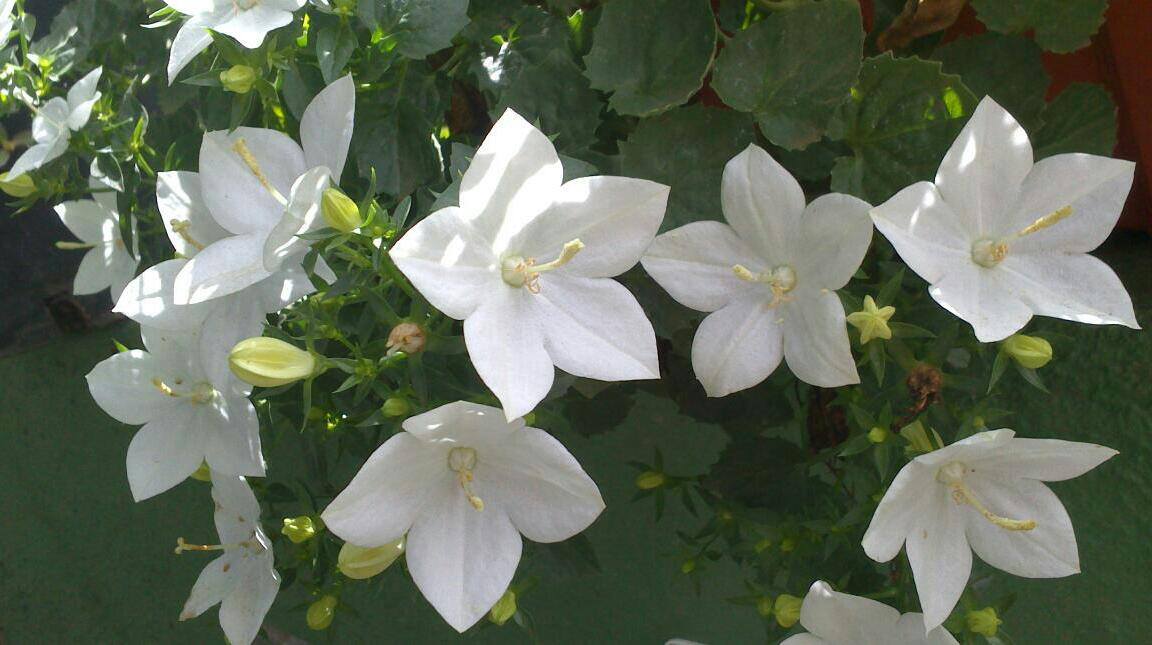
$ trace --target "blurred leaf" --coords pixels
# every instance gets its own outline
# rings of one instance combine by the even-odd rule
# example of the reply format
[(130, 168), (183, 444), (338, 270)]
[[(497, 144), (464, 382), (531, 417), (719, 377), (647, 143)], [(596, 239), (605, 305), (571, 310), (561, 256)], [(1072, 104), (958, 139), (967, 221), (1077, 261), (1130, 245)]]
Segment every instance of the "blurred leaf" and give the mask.
[(1103, 22), (1109, 0), (972, 0), (972, 5), (981, 21), (991, 29), (1004, 33), (1020, 33), (1033, 30), (1035, 41), (1046, 50), (1063, 53), (1074, 51), (1089, 44), (1090, 40)]
[(1108, 156), (1112, 154), (1117, 142), (1117, 110), (1107, 89), (1099, 85), (1084, 83), (1076, 83), (1069, 86), (1048, 105), (1042, 114), (1044, 124), (1034, 135), (1035, 157), (1040, 159), (1061, 153), (1077, 152)]
[(1044, 108), (1045, 94), (1050, 83), (1050, 79), (1043, 65), (1041, 50), (1034, 41), (1021, 36), (1007, 36), (990, 32), (956, 40), (937, 49), (933, 56), (941, 61), (945, 72), (958, 75), (977, 98), (989, 96), (1007, 110), (1031, 133), (1039, 126), (1040, 111)]
[(330, 84), (338, 78), (349, 60), (357, 44), (355, 36), (346, 22), (342, 21), (337, 25), (328, 26), (320, 30), (315, 36), (316, 53), (320, 70), (326, 84)]
[(408, 58), (420, 59), (450, 46), (455, 35), (468, 24), (468, 0), (360, 0), (358, 11), (362, 19), (371, 26), (377, 26), (395, 42), (395, 49)]

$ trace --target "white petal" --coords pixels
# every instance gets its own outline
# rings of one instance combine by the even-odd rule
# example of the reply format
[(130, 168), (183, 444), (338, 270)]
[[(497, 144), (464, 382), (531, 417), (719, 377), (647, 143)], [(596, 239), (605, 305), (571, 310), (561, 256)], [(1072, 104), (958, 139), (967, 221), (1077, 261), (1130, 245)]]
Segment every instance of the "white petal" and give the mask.
[(109, 211), (92, 200), (67, 201), (54, 207), (60, 219), (74, 236), (87, 243), (95, 244), (114, 239), (118, 219), (115, 213)]
[(1002, 281), (1015, 291), (1016, 296), (1037, 314), (1090, 324), (1119, 324), (1139, 330), (1131, 299), (1119, 278), (1102, 260), (1086, 254), (1015, 255), (1010, 252), (996, 270), (1003, 273)]
[(496, 242), (497, 251), (503, 251), (506, 243), (526, 225), (550, 206), (561, 186), (563, 175), (561, 163), (552, 144), (547, 137), (510, 108), (496, 122), (482, 143), (461, 179), (459, 201), (463, 213), (487, 238)]
[(868, 213), (871, 207), (868, 203), (851, 196), (834, 193), (819, 197), (807, 206), (801, 219), (797, 243), (788, 260), (793, 263), (799, 280), (816, 288), (833, 290), (842, 288), (858, 270), (871, 244), (873, 225)]
[(166, 260), (147, 269), (131, 281), (117, 300), (113, 310), (130, 318), (139, 324), (166, 330), (193, 330), (199, 327), (213, 308), (214, 304), (204, 303), (197, 305), (176, 305), (173, 299), (173, 291), (176, 276), (188, 261), (181, 259)]
[(330, 184), (330, 170), (325, 167), (315, 167), (299, 177), (293, 185), (288, 204), (274, 228), (268, 233), (263, 250), (264, 268), (270, 272), (276, 272), (288, 258), (306, 251), (311, 242), (297, 237), (322, 227), (324, 222), (321, 210), (321, 197)]
[(870, 213), (876, 227), (890, 242), (908, 266), (930, 284), (938, 282), (952, 267), (971, 265), (971, 245), (975, 241), (961, 225), (960, 219), (942, 198), (934, 185), (928, 182), (919, 182), (900, 191), (886, 202), (872, 209)]
[(645, 253), (641, 263), (655, 281), (680, 303), (693, 309), (707, 312), (716, 311), (752, 289), (754, 285), (738, 278), (732, 270), (735, 265), (740, 264), (753, 271), (771, 270), (736, 234), (729, 225), (712, 221), (700, 221), (691, 223), (658, 236)]
[(772, 263), (791, 255), (791, 251), (805, 205), (805, 195), (794, 177), (764, 150), (751, 143), (746, 149), (727, 163), (723, 173), (721, 194), (724, 216), (744, 241), (762, 257)]
[(243, 477), (228, 475), (212, 470), (210, 474), (212, 485), (212, 498), (215, 503), (214, 520), (220, 540), (226, 544), (234, 544), (251, 539), (255, 533), (257, 539), (264, 537), (260, 524), (260, 506), (251, 488)]
[(492, 507), (479, 512), (469, 504), (463, 492), (458, 487), (439, 490), (437, 498), (429, 501), (427, 512), (423, 513), (412, 527), (407, 540), (407, 562), (410, 574), (424, 596), (450, 625), (462, 633), (477, 622), (503, 595), (514, 576), (521, 554), (521, 537), (506, 514)]
[(1022, 182), (1032, 168), (1032, 148), (1026, 133), (1009, 113), (989, 97), (984, 97), (943, 159), (935, 179), (937, 189), (959, 218), (959, 222), (973, 238), (996, 237), (1011, 233), (1010, 210), (1018, 198)]
[(201, 13), (208, 13), (214, 10), (218, 0), (163, 0), (167, 5), (179, 12), (188, 15), (193, 15)]
[(1009, 429), (999, 429), (980, 432), (937, 450), (918, 456), (913, 460), (917, 463), (932, 467), (933, 473), (941, 466), (951, 462), (976, 463), (980, 462), (997, 453), (1007, 451), (1010, 443), (1015, 435), (1014, 431)]
[[(563, 445), (544, 431), (534, 428), (524, 428), (514, 433), (498, 450), (478, 452), (479, 463), (476, 476), (479, 480), (476, 491), (487, 503), (490, 496), (493, 507), (507, 514), (518, 531), (530, 540), (547, 543), (565, 540), (586, 529), (602, 512), (605, 505), (597, 486)], [(485, 486), (490, 477), (493, 491)]]
[(72, 130), (76, 131), (80, 129), (88, 122), (93, 107), (101, 94), (96, 88), (102, 73), (102, 67), (97, 67), (74, 84), (67, 93), (67, 102), (69, 106), (68, 127)]
[(266, 317), (260, 300), (251, 296), (248, 289), (232, 295), (193, 306), (211, 306), (211, 313), (204, 321), (197, 347), (201, 364), (208, 381), (222, 390), (228, 383), (235, 383), (235, 378), (230, 371), (228, 357), (234, 345), (243, 339), (261, 335)]
[(407, 419), (401, 424), (405, 430), (422, 441), (430, 443), (449, 441), (460, 443), (484, 450), (493, 449), (503, 450), (510, 436), (525, 428), (524, 420), (519, 418), (508, 421), (501, 409), (465, 401), (455, 401)]
[(11, 181), (31, 171), (41, 167), (63, 155), (68, 148), (69, 137), (61, 136), (46, 143), (38, 143), (29, 147), (13, 164), (8, 172), (7, 180)]
[(934, 469), (929, 469), (914, 461), (905, 465), (885, 492), (870, 522), (862, 541), (863, 550), (872, 559), (878, 562), (887, 562), (896, 557), (918, 521), (926, 511), (926, 504), (931, 500), (926, 493), (934, 484)]
[(1033, 439), (1013, 438), (1003, 447), (980, 459), (979, 467), (982, 472), (991, 472), (1003, 477), (1033, 479), (1041, 481), (1062, 481), (1083, 475), (1119, 453), (1114, 449), (1094, 444), (1051, 439)]
[(435, 513), (428, 505), (440, 489), (462, 493), (447, 464), (447, 448), (422, 441), (407, 433), (399, 433), (389, 439), (375, 451), (348, 485), (328, 506), (322, 514), (323, 521), (334, 533), (349, 542), (366, 547), (380, 546), (398, 538), (408, 531), (421, 513)]
[(211, 36), (202, 17), (197, 16), (188, 20), (181, 26), (172, 42), (167, 67), (168, 82), (170, 86), (180, 72), (185, 67), (201, 52), (208, 48), (212, 41)]
[[(189, 258), (195, 255), (200, 249), (229, 235), (212, 217), (204, 202), (199, 173), (192, 172), (171, 171), (158, 173), (157, 178), (157, 202), (166, 232), (177, 254)], [(184, 227), (182, 233), (174, 229), (174, 222)]]
[(923, 514), (906, 543), (907, 556), (913, 570), (915, 584), (924, 613), (925, 630), (931, 630), (942, 624), (955, 606), (967, 584), (971, 571), (972, 556), (965, 534), (962, 510), (956, 507), (946, 486), (937, 485), (923, 490), (922, 494), (929, 497)]
[[(265, 313), (272, 313), (280, 310), (308, 295), (316, 291), (301, 263), (286, 263), (281, 269), (243, 293), (248, 297), (254, 297), (259, 302), (261, 311)], [(331, 282), (335, 279), (324, 274), (331, 271), (319, 256), (314, 269), (316, 274)]]
[(349, 74), (331, 83), (314, 98), (306, 109), (300, 123), (300, 136), (306, 163), (309, 167), (324, 166), (331, 170), (335, 183), (339, 183), (347, 158), (354, 125), (355, 101), (355, 86)]
[(306, 171), (303, 154), (299, 146), (288, 136), (278, 131), (257, 128), (241, 127), (230, 133), (222, 131), (209, 132), (204, 135), (200, 152), (199, 163), (203, 199), (216, 222), (228, 231), (238, 234), (268, 231), (280, 220), (284, 206), (260, 180), (235, 148), (242, 141), (271, 187), (286, 199), (296, 179)]
[(258, 419), (254, 406), (244, 396), (221, 394), (203, 414), (204, 423), (210, 430), (206, 441), (204, 459), (213, 470), (227, 475), (250, 476), (265, 476), (265, 466), (262, 454)]
[(692, 347), (692, 363), (694, 372), (709, 396), (718, 397), (749, 388), (763, 381), (777, 368), (783, 355), (782, 335), (776, 310), (767, 306), (765, 297), (757, 293), (751, 293), (735, 300), (705, 318), (696, 332)]
[(223, 22), (215, 25), (214, 29), (219, 32), (233, 37), (248, 49), (254, 49), (260, 46), (268, 32), (291, 23), (293, 18), (292, 13), (273, 7), (258, 4), (249, 8), (236, 11), (234, 16)]
[(833, 591), (829, 585), (821, 580), (811, 586), (802, 603), (800, 622), (808, 631), (831, 643), (873, 643), (877, 645), (885, 641), (874, 639), (878, 636), (891, 636), (892, 629), (900, 618), (900, 613), (895, 609), (878, 601)]
[(86, 376), (89, 389), (96, 403), (108, 414), (122, 423), (136, 425), (167, 416), (172, 413), (178, 402), (163, 393), (153, 384), (153, 378), (166, 376), (166, 367), (152, 355), (142, 350), (133, 350), (118, 353), (98, 363)]
[(231, 236), (213, 243), (200, 252), (185, 265), (177, 275), (174, 291), (175, 302), (179, 304), (196, 304), (235, 293), (272, 275), (264, 267), (262, 238), (255, 234)]
[(106, 267), (109, 283), (110, 295), (113, 302), (118, 301), (129, 282), (135, 277), (138, 261), (121, 246), (109, 245), (106, 261)]
[(450, 207), (436, 211), (412, 227), (390, 250), (390, 256), (403, 273), (432, 305), (450, 317), (459, 320), (466, 318), (486, 299), (490, 291), (505, 287), (499, 276), (498, 258), (490, 251), (490, 241), (482, 236), (462, 215), (461, 208)]
[(211, 607), (221, 602), (236, 586), (238, 582), (237, 571), (234, 570), (240, 558), (233, 554), (227, 554), (213, 560), (203, 569), (194, 585), (179, 617), (181, 621), (197, 617)]
[(273, 603), (279, 589), (280, 579), (272, 566), (272, 553), (267, 553), (262, 557), (245, 562), (239, 582), (229, 595), (222, 601), (219, 614), (221, 627), (229, 643), (240, 645), (252, 643), (258, 634), (265, 616)]
[(464, 332), (466, 345), (473, 364), (481, 378), (500, 401), (508, 420), (523, 416), (532, 410), (548, 394), (554, 379), (554, 364), (545, 348), (544, 332), (533, 314), (530, 298), (536, 297), (525, 289), (508, 288), (497, 290), (464, 321)]
[(76, 296), (97, 293), (109, 287), (111, 283), (111, 276), (108, 270), (108, 263), (110, 250), (101, 245), (86, 252), (81, 261), (73, 282), (73, 292)]
[(908, 613), (902, 615), (893, 630), (891, 637), (893, 643), (898, 643), (902, 645), (958, 645), (958, 642), (946, 628), (941, 626), (931, 630), (925, 635), (925, 629), (923, 615), (919, 613)]
[(625, 272), (636, 264), (655, 236), (663, 219), (669, 192), (668, 186), (645, 180), (620, 177), (599, 176), (575, 179), (564, 184), (559, 190), (551, 207), (527, 226), (509, 245), (510, 250), (526, 257), (534, 257), (539, 262), (546, 262), (557, 257), (565, 244), (575, 239), (582, 241), (585, 247), (563, 268), (566, 272), (586, 277), (612, 277)]
[(1032, 578), (1047, 578), (1068, 576), (1080, 572), (1076, 541), (1071, 521), (1062, 503), (1042, 482), (1019, 479), (1006, 480), (978, 472), (964, 480), (976, 497), (992, 512), (1005, 518), (1036, 521), (1036, 527), (1028, 531), (1009, 531), (993, 524), (972, 508), (962, 508), (967, 536), (972, 548), (980, 558), (989, 564), (1014, 575)]
[(633, 295), (616, 281), (605, 278), (587, 278), (557, 273), (540, 275), (540, 292), (530, 299), (533, 315), (543, 330), (545, 347), (554, 365), (571, 374), (604, 381), (612, 381), (660, 378), (655, 335), (651, 324)]
[(929, 294), (943, 307), (958, 317), (972, 325), (977, 339), (983, 342), (994, 342), (1002, 340), (1023, 328), (1032, 317), (1032, 309), (1021, 299), (1023, 295), (1013, 285), (1003, 266), (987, 269), (969, 262), (953, 266), (943, 278), (930, 287)]
[(789, 637), (780, 642), (780, 645), (825, 645), (829, 642), (823, 639), (808, 633), (801, 633)]
[(152, 420), (138, 431), (129, 445), (127, 456), (127, 470), (130, 487), (134, 498), (138, 502), (168, 490), (185, 479), (203, 463), (206, 432), (198, 423), (192, 404), (186, 403), (175, 408), (167, 415)]
[(1072, 152), (1047, 158), (1037, 163), (1024, 181), (1018, 205), (1014, 208), (1014, 233), (1041, 218), (1065, 207), (1071, 207), (1071, 216), (1047, 228), (1018, 239), (1012, 246), (1013, 253), (1042, 253), (1047, 251), (1088, 252), (1100, 245), (1112, 231), (1121, 213), (1132, 184), (1135, 164), (1129, 161)]
[(812, 292), (804, 291), (798, 293), (795, 300), (781, 304), (779, 314), (783, 319), (783, 353), (790, 370), (800, 379), (808, 383), (822, 387), (835, 387), (860, 382), (849, 343), (845, 313), (841, 301), (834, 292)]

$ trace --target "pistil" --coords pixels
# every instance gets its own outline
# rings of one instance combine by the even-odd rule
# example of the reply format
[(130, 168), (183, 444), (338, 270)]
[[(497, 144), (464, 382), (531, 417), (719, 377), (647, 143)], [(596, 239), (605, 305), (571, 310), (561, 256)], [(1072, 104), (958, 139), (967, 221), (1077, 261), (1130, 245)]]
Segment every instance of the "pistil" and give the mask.
[(1029, 531), (1035, 529), (1038, 524), (1033, 520), (1020, 520), (1003, 517), (992, 512), (978, 499), (974, 493), (964, 482), (964, 474), (968, 468), (963, 464), (958, 462), (951, 462), (938, 471), (937, 479), (950, 487), (953, 500), (959, 505), (965, 504), (970, 506), (978, 512), (989, 522), (1006, 530), (1015, 531)]
[(84, 250), (94, 248), (95, 245), (90, 243), (71, 242), (63, 241), (59, 241), (55, 243), (55, 248), (62, 250)]
[(245, 140), (242, 138), (236, 141), (231, 148), (238, 154), (259, 182), (269, 193), (274, 198), (282, 205), (287, 206), (288, 201), (271, 183), (263, 172), (258, 162), (247, 146)]
[(191, 544), (187, 543), (183, 537), (178, 537), (177, 541), (177, 545), (174, 550), (175, 554), (180, 555), (188, 551), (208, 552), (211, 551), (222, 551), (232, 548), (253, 548), (254, 544), (263, 548), (259, 543), (252, 540), (245, 541), (233, 544), (223, 544), (211, 545)]
[(1065, 206), (1037, 219), (1016, 233), (1001, 239), (984, 238), (973, 243), (971, 250), (971, 256), (974, 263), (985, 268), (993, 268), (1002, 262), (1008, 253), (1010, 243), (1025, 236), (1044, 230), (1071, 216), (1073, 212), (1072, 206)]
[(789, 299), (788, 294), (795, 288), (797, 280), (794, 269), (789, 265), (781, 265), (765, 272), (757, 273), (740, 264), (736, 264), (732, 268), (733, 273), (740, 279), (744, 281), (760, 283), (769, 286), (773, 294), (772, 300), (768, 306), (773, 307)]
[[(153, 386), (165, 395), (175, 398), (186, 398), (194, 403), (206, 403), (212, 401), (216, 395), (216, 390), (206, 383), (201, 383), (195, 386), (188, 391), (184, 392), (180, 391), (169, 385), (165, 381), (159, 377), (153, 377), (152, 382)], [(178, 387), (183, 385), (183, 381), (178, 379), (174, 383)]]
[(474, 478), (473, 471), (476, 465), (477, 459), (476, 451), (469, 447), (458, 447), (450, 450), (448, 457), (448, 468), (458, 474), (457, 479), (469, 502), (475, 510), (480, 511), (484, 510), (484, 501), (475, 494), (472, 485)]
[(202, 250), (206, 247), (191, 236), (190, 232), (191, 222), (187, 220), (171, 219), (170, 223), (172, 230), (178, 234), (183, 240), (198, 251)]
[(557, 269), (569, 263), (586, 246), (578, 239), (574, 239), (565, 244), (557, 258), (544, 264), (536, 264), (535, 258), (526, 258), (519, 256), (508, 256), (502, 261), (501, 270), (502, 279), (509, 285), (516, 288), (525, 287), (530, 293), (540, 293), (539, 274), (545, 272)]

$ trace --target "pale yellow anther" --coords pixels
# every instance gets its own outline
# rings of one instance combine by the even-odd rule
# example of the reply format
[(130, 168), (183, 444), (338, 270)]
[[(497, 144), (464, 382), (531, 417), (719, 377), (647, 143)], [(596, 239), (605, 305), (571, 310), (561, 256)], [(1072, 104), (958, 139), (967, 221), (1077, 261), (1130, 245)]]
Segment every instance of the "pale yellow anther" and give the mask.
[(191, 222), (187, 220), (171, 219), (170, 223), (172, 230), (176, 233), (188, 244), (199, 251), (206, 247), (191, 236), (190, 232)]
[[(153, 377), (152, 382), (153, 386), (165, 395), (175, 398), (185, 398), (194, 403), (206, 403), (212, 401), (216, 395), (216, 390), (206, 383), (200, 383), (186, 392), (182, 392), (177, 390), (165, 382), (159, 377)], [(182, 381), (178, 380), (174, 383), (178, 386), (183, 385)]]
[(448, 468), (458, 474), (457, 478), (468, 501), (476, 511), (484, 510), (484, 501), (476, 495), (472, 487), (472, 483), (474, 479), (473, 471), (477, 462), (477, 455), (475, 449), (468, 447), (457, 447), (450, 450), (448, 456)]
[(964, 482), (964, 474), (968, 469), (962, 462), (950, 462), (939, 470), (937, 474), (937, 480), (949, 486), (954, 501), (959, 505), (969, 505), (978, 512), (989, 522), (1006, 530), (1015, 531), (1029, 531), (1035, 529), (1038, 523), (1033, 520), (1019, 520), (1003, 517), (992, 512), (977, 498), (973, 492)]
[(762, 273), (757, 273), (740, 264), (736, 264), (732, 268), (733, 273), (742, 281), (761, 283), (769, 286), (773, 294), (773, 298), (768, 307), (773, 307), (789, 299), (787, 294), (795, 288), (797, 279), (795, 272), (790, 265), (781, 265)]
[(245, 140), (242, 138), (236, 141), (231, 148), (238, 154), (262, 186), (268, 191), (271, 196), (283, 205), (287, 205), (287, 200), (271, 183), (264, 173), (255, 157), (247, 146)]
[(518, 256), (508, 256), (503, 259), (501, 265), (501, 275), (506, 284), (516, 288), (525, 287), (532, 293), (540, 293), (539, 274), (545, 272), (559, 268), (569, 263), (585, 246), (581, 240), (573, 239), (564, 245), (557, 258), (544, 264), (536, 264), (535, 258)]
[(1073, 210), (1071, 206), (1066, 206), (1049, 214), (1039, 218), (1016, 234), (1016, 237), (1020, 237), (1043, 230), (1067, 218), (1073, 214)]

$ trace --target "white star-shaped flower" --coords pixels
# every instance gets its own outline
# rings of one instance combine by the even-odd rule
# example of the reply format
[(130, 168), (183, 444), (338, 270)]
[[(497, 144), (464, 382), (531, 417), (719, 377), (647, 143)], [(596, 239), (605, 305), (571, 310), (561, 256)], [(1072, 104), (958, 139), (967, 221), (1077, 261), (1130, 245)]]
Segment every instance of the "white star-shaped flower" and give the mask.
[(67, 98), (55, 97), (36, 110), (32, 126), (32, 134), (35, 144), (28, 148), (14, 163), (7, 176), (7, 181), (11, 181), (60, 157), (67, 150), (71, 133), (82, 129), (89, 121), (93, 107), (102, 95), (96, 88), (102, 73), (102, 67), (97, 67), (74, 84), (67, 93)]
[(394, 245), (390, 253), (397, 266), (433, 306), (454, 319), (464, 320), (464, 334), (470, 357), (481, 378), (499, 399), (509, 420), (527, 414), (546, 396), (554, 380), (554, 366), (574, 375), (606, 381), (660, 378), (653, 326), (630, 292), (612, 278), (634, 266), (656, 233), (664, 215), (669, 187), (645, 180), (604, 176), (579, 178), (563, 183), (561, 162), (547, 137), (510, 109), (495, 124), (460, 180), (460, 206), (440, 209), (419, 222)]
[(15, 7), (16, 0), (4, 0), (0, 7), (0, 48), (6, 45), (10, 34), (15, 24), (12, 14)]
[(129, 482), (134, 499), (141, 501), (168, 490), (188, 477), (206, 461), (213, 470), (232, 475), (263, 476), (265, 472), (256, 411), (247, 397), (248, 392), (236, 378), (216, 384), (206, 377), (196, 351), (196, 334), (163, 332), (142, 326), (141, 335), (146, 349), (121, 352), (97, 364), (86, 377), (93, 399), (109, 415), (126, 424), (143, 425), (129, 445), (126, 463)]
[(292, 23), (294, 12), (305, 5), (305, 0), (164, 0), (168, 6), (190, 17), (180, 28), (171, 44), (168, 66), (168, 76), (170, 85), (182, 69), (198, 54), (212, 43), (209, 29), (233, 37), (243, 46), (250, 49), (259, 47), (269, 32)]
[(800, 623), (809, 633), (798, 634), (784, 640), (780, 645), (958, 645), (956, 640), (944, 627), (936, 627), (926, 634), (921, 614), (917, 613), (900, 614), (896, 609), (877, 601), (835, 591), (825, 582), (817, 581), (811, 587), (803, 602)]
[(946, 620), (967, 585), (974, 551), (988, 564), (1015, 575), (1032, 578), (1061, 577), (1079, 573), (1079, 560), (1073, 526), (1060, 500), (1041, 482), (1066, 480), (1084, 474), (1118, 453), (1113, 449), (1091, 444), (1056, 440), (1015, 438), (1012, 429), (984, 431), (949, 446), (917, 457), (899, 472), (878, 506), (862, 542), (867, 555), (878, 562), (891, 561), (905, 544), (924, 614), (924, 628), (931, 630)]
[(903, 261), (931, 285), (929, 293), (941, 306), (972, 325), (980, 342), (998, 342), (1023, 328), (1034, 314), (1093, 324), (1120, 324), (1138, 329), (1131, 300), (1117, 276), (1105, 263), (1087, 254), (1105, 240), (1117, 221), (1133, 179), (1134, 163), (1086, 154), (1058, 154), (1035, 163), (1027, 134), (1009, 113), (986, 96), (944, 158), (933, 182), (921, 182), (906, 188), (870, 212), (878, 230), (893, 244)]
[(768, 377), (784, 359), (797, 378), (814, 385), (832, 387), (859, 382), (845, 323), (845, 312), (835, 290), (844, 286), (859, 267), (871, 242), (872, 226), (867, 216), (869, 204), (841, 193), (822, 196), (806, 206), (804, 193), (795, 179), (763, 149), (752, 145), (727, 163), (722, 180), (722, 208), (728, 224), (712, 221), (694, 222), (658, 236), (641, 261), (645, 269), (677, 301), (693, 309), (710, 313), (699, 326), (692, 345), (693, 370), (709, 396), (722, 396), (754, 386)]
[(129, 250), (123, 240), (120, 231), (120, 217), (117, 211), (117, 200), (114, 192), (107, 192), (108, 186), (94, 177), (90, 183), (95, 190), (92, 200), (67, 201), (54, 207), (62, 222), (81, 242), (58, 242), (57, 247), (63, 249), (87, 249), (74, 279), (73, 294), (94, 294), (108, 287), (112, 300), (116, 301), (135, 274), (138, 262), (134, 252), (136, 248)]
[(207, 565), (200, 574), (179, 617), (181, 621), (195, 618), (214, 605), (220, 604), (219, 621), (228, 642), (234, 645), (248, 645), (255, 640), (263, 621), (277, 594), (281, 580), (274, 567), (272, 544), (260, 526), (260, 507), (244, 477), (226, 475), (213, 470), (211, 474), (213, 499), (215, 503), (215, 521), (221, 545), (198, 545), (185, 543), (182, 538), (178, 542), (177, 553), (193, 551), (223, 551), (222, 555)]
[(379, 447), (344, 491), (326, 509), (321, 517), (330, 530), (349, 542), (370, 548), (385, 545), (406, 534), (407, 563), (410, 574), (422, 593), (450, 625), (462, 633), (483, 616), (503, 595), (514, 575), (521, 555), (521, 535), (539, 543), (566, 540), (589, 526), (605, 507), (596, 485), (561, 444), (542, 430), (525, 426), (521, 418), (508, 423), (500, 409), (458, 401), (404, 421), (404, 430)]

